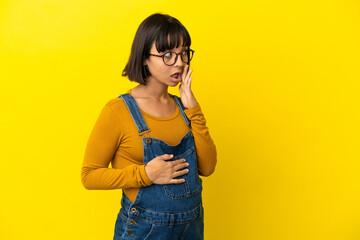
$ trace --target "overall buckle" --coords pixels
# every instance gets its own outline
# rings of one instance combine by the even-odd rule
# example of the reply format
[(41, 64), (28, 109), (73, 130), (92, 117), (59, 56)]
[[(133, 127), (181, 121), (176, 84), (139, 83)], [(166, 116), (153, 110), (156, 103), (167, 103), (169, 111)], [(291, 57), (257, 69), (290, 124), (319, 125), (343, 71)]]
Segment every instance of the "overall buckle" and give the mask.
[(147, 134), (152, 131), (149, 129), (147, 130), (146, 130), (142, 132), (139, 133), (139, 136), (141, 136), (147, 133)]

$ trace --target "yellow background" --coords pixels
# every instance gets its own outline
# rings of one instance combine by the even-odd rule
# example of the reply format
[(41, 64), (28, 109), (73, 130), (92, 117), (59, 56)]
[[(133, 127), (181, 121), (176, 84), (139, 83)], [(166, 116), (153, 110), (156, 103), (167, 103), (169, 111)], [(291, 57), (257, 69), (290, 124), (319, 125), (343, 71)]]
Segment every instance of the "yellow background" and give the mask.
[[(106, 102), (136, 85), (120, 75), (128, 59), (133, 38), (140, 23), (149, 15), (156, 12), (167, 13), (179, 19), (189, 31), (195, 52), (193, 63), (193, 92), (201, 105), (218, 152), (218, 163), (215, 173), (204, 179), (205, 239), (284, 240), (360, 240), (360, 156), (359, 152), (360, 2), (353, 0), (318, 0), (288, 1), (283, 0), (211, 1), (143, 1), (6, 0), (0, 2), (1, 155), (0, 192), (0, 239), (8, 240), (17, 239), (112, 239), (115, 221), (120, 206), (121, 190), (93, 191), (87, 190), (81, 185), (80, 171), (87, 139), (100, 111)], [(179, 95), (178, 87), (169, 89), (171, 93)]]

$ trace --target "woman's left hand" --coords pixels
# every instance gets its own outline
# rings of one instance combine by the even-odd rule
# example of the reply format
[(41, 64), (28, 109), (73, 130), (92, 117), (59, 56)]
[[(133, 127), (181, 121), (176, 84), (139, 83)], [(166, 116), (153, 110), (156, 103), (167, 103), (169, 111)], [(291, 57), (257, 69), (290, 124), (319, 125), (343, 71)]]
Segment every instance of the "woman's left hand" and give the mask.
[(191, 84), (192, 78), (190, 77), (193, 70), (191, 68), (188, 72), (189, 65), (186, 65), (184, 68), (182, 75), (181, 85), (179, 87), (180, 97), (181, 95), (181, 100), (185, 108), (191, 108), (197, 105), (198, 105), (198, 103), (195, 98), (192, 92), (191, 88)]

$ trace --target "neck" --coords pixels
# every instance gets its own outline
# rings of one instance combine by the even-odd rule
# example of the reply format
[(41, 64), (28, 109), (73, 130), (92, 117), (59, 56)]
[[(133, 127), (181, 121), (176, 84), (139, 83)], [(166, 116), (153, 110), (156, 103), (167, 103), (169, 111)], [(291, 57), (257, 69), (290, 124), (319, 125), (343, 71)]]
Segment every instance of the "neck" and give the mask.
[(161, 101), (168, 100), (169, 98), (168, 90), (168, 86), (164, 84), (160, 83), (156, 81), (151, 81), (150, 77), (148, 80), (147, 78), (147, 84), (145, 85), (140, 84), (133, 89), (135, 90), (137, 96), (145, 98), (150, 98), (154, 100)]

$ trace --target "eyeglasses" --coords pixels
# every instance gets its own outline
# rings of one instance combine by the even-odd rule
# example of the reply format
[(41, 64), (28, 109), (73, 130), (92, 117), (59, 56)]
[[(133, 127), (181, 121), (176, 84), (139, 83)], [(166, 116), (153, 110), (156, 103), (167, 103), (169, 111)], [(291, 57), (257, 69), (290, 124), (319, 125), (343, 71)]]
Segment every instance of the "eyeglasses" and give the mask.
[(189, 64), (192, 58), (195, 51), (190, 49), (186, 49), (180, 53), (176, 53), (171, 51), (166, 52), (165, 54), (161, 55), (149, 54), (152, 56), (161, 57), (163, 58), (163, 62), (168, 66), (171, 66), (175, 64), (179, 55), (180, 55), (183, 62)]

